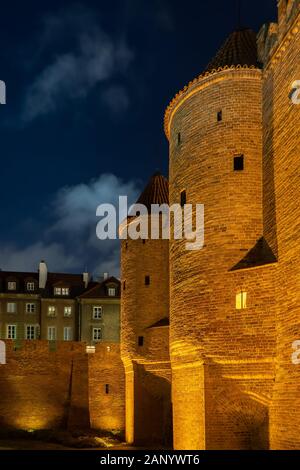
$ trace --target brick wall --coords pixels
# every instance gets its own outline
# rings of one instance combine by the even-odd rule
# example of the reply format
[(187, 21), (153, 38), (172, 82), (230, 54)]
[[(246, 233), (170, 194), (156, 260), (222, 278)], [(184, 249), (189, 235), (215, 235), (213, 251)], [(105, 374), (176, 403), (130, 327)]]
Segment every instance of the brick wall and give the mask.
[[(115, 429), (124, 430), (124, 374), (118, 345), (109, 343), (98, 345), (96, 353), (89, 355), (85, 353), (85, 343), (65, 342), (59, 342), (49, 345), (48, 341), (24, 341), (19, 344), (17, 351), (13, 342), (6, 340), (7, 352), (7, 364), (0, 366), (0, 426), (21, 429), (82, 428), (92, 427), (108, 430)], [(103, 383), (110, 385), (110, 394), (105, 398), (103, 390)]]
[[(266, 159), (273, 162), (273, 168), (275, 193), (278, 255), (279, 260), (276, 295), (277, 301), (277, 364), (274, 396), (271, 408), (271, 421), (270, 425), (271, 445), (272, 449), (299, 449), (300, 439), (298, 431), (300, 422), (300, 398), (299, 394), (300, 372), (300, 367), (292, 364), (291, 358), (293, 341), (300, 339), (300, 302), (299, 279), (300, 273), (299, 228), (300, 208), (299, 204), (300, 192), (300, 161), (299, 157), (300, 139), (299, 125), (300, 121), (300, 106), (292, 104), (290, 97), (292, 83), (296, 80), (300, 80), (300, 65), (299, 61), (300, 47), (300, 3), (296, 0), (291, 6), (298, 8), (298, 14), (294, 9), (290, 17), (285, 10), (283, 1), (281, 3), (279, 33), (279, 40), (272, 52), (264, 72), (264, 112), (269, 114), (271, 118), (265, 121), (264, 135), (266, 152)], [(267, 218), (266, 223), (267, 228), (270, 232)]]
[[(262, 73), (255, 69), (228, 69), (196, 80), (177, 98), (169, 115), (170, 143), (170, 203), (179, 203), (181, 190), (186, 189), (187, 203), (203, 203), (205, 207), (205, 247), (199, 251), (186, 251), (185, 241), (170, 241), (170, 348), (173, 377), (172, 387), (175, 448), (182, 449), (264, 448), (268, 446), (266, 431), (268, 424), (268, 409), (274, 377), (273, 367), (275, 343), (274, 267), (230, 271), (256, 243), (263, 233), (262, 216)], [(236, 310), (235, 296), (242, 289), (248, 292), (248, 305), (246, 310)], [(233, 157), (244, 154), (245, 167), (243, 171), (233, 171)], [(217, 121), (217, 113), (222, 109), (222, 122)], [(181, 135), (180, 146), (177, 137), (178, 131)], [(261, 437), (255, 441), (258, 433)]]

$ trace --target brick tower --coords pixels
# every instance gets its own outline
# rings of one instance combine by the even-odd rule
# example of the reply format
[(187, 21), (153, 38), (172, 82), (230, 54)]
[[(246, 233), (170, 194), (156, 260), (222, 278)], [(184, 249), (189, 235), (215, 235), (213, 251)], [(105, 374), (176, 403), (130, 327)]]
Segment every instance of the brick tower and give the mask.
[[(170, 353), (172, 368), (172, 394), (175, 449), (267, 448), (268, 416), (268, 401), (273, 380), (274, 314), (271, 296), (272, 288), (271, 270), (264, 271), (264, 266), (275, 260), (262, 234), (262, 74), (257, 56), (256, 35), (249, 28), (232, 32), (222, 47), (203, 73), (175, 97), (167, 109), (165, 116), (165, 130), (170, 146), (169, 191), (170, 205), (185, 200), (190, 204), (202, 203), (205, 207), (205, 247), (199, 251), (186, 251), (185, 240), (170, 241)], [(264, 277), (265, 291), (260, 293), (257, 269), (258, 264), (263, 267), (259, 274)], [(246, 307), (246, 299), (242, 300), (243, 292), (248, 296), (247, 311), (239, 307)], [(262, 301), (263, 295), (268, 305)]]
[(300, 291), (299, 287), (300, 269), (299, 231), (300, 209), (300, 105), (292, 102), (293, 82), (300, 80), (300, 0), (279, 0), (278, 5), (278, 23), (265, 26), (261, 29), (259, 36), (260, 54), (264, 63), (263, 98), (264, 133), (264, 222), (265, 236), (278, 252), (278, 258), (276, 295), (277, 311), (276, 319), (277, 335), (277, 360), (276, 377), (270, 416), (271, 449), (299, 449), (300, 443), (299, 429), (300, 425), (300, 396), (299, 392), (300, 376), (300, 365), (292, 363), (293, 343), (300, 340)]
[[(168, 339), (169, 333), (169, 241), (160, 239), (156, 240), (144, 239), (133, 240), (129, 238), (122, 241), (121, 252), (121, 271), (122, 285), (121, 308), (121, 352), (126, 374), (126, 442), (148, 442), (166, 443), (171, 440), (172, 431), (171, 418), (169, 343)], [(151, 204), (168, 204), (168, 181), (161, 175), (156, 172), (136, 203), (146, 205), (150, 215)], [(129, 217), (126, 226), (136, 223), (137, 218)]]

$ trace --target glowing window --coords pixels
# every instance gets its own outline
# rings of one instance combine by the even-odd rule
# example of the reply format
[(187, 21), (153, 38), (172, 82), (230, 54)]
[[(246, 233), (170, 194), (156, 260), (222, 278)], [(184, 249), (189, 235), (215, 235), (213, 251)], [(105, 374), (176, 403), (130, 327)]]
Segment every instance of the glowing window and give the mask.
[(54, 317), (55, 315), (56, 317), (56, 307), (54, 306), (48, 306), (48, 316)]
[(26, 289), (27, 287), (27, 291), (34, 291), (35, 289), (35, 283), (33, 282), (27, 282)]
[(247, 292), (242, 291), (237, 294), (236, 295), (236, 309), (246, 309), (247, 307)]
[(72, 314), (72, 307), (70, 306), (65, 306), (64, 309), (64, 317), (70, 317)]
[(16, 283), (15, 281), (12, 281), (8, 282), (8, 290), (16, 290)]

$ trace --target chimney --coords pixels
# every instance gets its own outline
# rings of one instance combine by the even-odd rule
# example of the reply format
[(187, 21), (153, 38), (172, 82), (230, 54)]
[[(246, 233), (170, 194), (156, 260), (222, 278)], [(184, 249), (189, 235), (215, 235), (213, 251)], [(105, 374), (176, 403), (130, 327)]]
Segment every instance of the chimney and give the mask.
[(106, 280), (108, 279), (109, 275), (109, 273), (105, 272), (103, 275), (103, 279)]
[(85, 288), (87, 288), (88, 285), (90, 280), (90, 274), (88, 272), (84, 272), (83, 275), (83, 280)]
[(40, 289), (44, 289), (46, 286), (48, 270), (47, 267), (46, 262), (42, 260), (39, 264), (39, 287)]

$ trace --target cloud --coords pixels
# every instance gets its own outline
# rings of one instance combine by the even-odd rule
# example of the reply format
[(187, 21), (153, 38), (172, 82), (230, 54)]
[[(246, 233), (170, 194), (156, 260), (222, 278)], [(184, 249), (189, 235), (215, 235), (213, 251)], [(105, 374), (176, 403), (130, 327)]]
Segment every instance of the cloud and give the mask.
[(123, 113), (129, 108), (130, 102), (127, 92), (124, 87), (118, 86), (112, 86), (103, 92), (102, 97), (102, 101), (107, 107), (113, 115), (119, 115)]
[(62, 188), (53, 196), (53, 201), (47, 209), (51, 223), (44, 232), (39, 230), (40, 238), (24, 248), (11, 245), (0, 244), (0, 268), (4, 270), (36, 271), (39, 261), (45, 259), (51, 271), (81, 272), (87, 267), (89, 271), (96, 275), (105, 272), (119, 276), (119, 240), (100, 241), (96, 236), (96, 226), (99, 219), (96, 216), (96, 209), (100, 203), (112, 203), (117, 209), (119, 196), (127, 196), (129, 205), (135, 201), (140, 191), (139, 185), (134, 181), (125, 181), (113, 174), (103, 174), (89, 182)]
[(2, 270), (32, 271), (36, 271), (39, 263), (42, 259), (47, 260), (47, 263), (50, 270), (62, 271), (62, 272), (71, 270), (75, 267), (77, 261), (74, 255), (65, 253), (65, 247), (58, 243), (52, 243), (48, 245), (41, 242), (37, 242), (32, 245), (21, 249), (13, 245), (4, 246), (4, 248), (2, 243), (0, 250), (0, 266)]
[[(64, 45), (57, 39), (63, 37), (67, 28), (71, 37), (69, 42), (73, 45), (68, 51), (58, 52), (51, 62), (44, 66), (27, 91), (25, 98), (22, 118), (24, 122), (29, 122), (40, 116), (46, 115), (61, 107), (65, 101), (84, 98), (100, 84), (110, 88), (108, 81), (119, 74), (125, 73), (134, 56), (124, 38), (120, 39), (109, 36), (100, 28), (89, 10), (82, 6), (75, 9), (66, 10), (59, 16), (52, 15), (44, 21), (44, 30), (41, 36), (40, 52), (51, 44), (61, 51)], [(124, 107), (124, 95), (123, 102)]]

